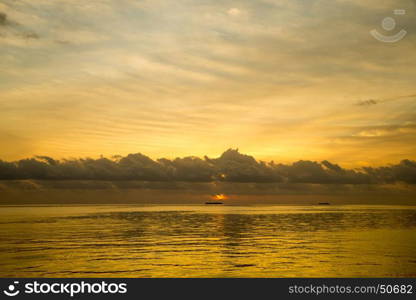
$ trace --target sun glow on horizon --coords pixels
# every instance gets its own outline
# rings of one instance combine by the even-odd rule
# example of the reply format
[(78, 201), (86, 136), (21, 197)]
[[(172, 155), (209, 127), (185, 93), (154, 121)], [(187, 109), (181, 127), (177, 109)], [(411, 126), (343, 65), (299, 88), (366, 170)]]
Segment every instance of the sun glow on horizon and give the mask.
[(212, 197), (213, 200), (223, 201), (229, 199), (227, 198), (229, 197), (224, 194), (217, 194), (213, 196)]

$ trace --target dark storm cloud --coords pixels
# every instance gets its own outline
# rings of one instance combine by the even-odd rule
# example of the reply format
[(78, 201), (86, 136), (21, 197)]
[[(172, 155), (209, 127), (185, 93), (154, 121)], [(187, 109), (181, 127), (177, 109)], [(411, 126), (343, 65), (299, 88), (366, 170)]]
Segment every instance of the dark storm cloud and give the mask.
[(0, 161), (0, 179), (36, 179), (75, 180), (135, 180), (172, 182), (176, 181), (191, 182), (225, 182), (282, 183), (347, 184), (378, 184), (402, 182), (412, 184), (416, 184), (416, 161), (402, 160), (399, 164), (381, 167), (367, 167), (355, 170), (345, 169), (338, 165), (325, 160), (320, 162), (302, 160), (291, 164), (276, 164), (272, 162), (264, 162), (255, 160), (252, 156), (241, 154), (238, 150), (229, 149), (218, 158), (204, 158), (192, 157), (178, 158), (171, 160), (163, 158), (156, 161), (140, 153), (110, 159), (102, 157), (97, 159), (92, 158), (57, 160), (44, 156), (39, 156), (12, 162)]

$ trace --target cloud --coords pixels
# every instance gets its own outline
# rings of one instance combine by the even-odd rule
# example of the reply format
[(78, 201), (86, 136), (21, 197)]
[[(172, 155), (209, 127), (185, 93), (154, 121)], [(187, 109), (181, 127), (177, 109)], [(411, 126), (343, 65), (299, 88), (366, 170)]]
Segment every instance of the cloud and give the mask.
[(3, 12), (0, 12), (0, 30), (2, 26), (4, 28), (6, 33), (9, 35), (23, 39), (27, 40), (30, 39), (39, 39), (39, 35), (35, 32), (31, 30), (26, 29), (18, 23), (16, 22), (11, 21), (7, 14)]
[(207, 182), (212, 181), (215, 173), (215, 168), (208, 160), (204, 160), (197, 157), (186, 157), (184, 158), (177, 158), (173, 160), (163, 159), (159, 159), (158, 162), (165, 168), (166, 172), (170, 178), (174, 178), (179, 181), (200, 182)]
[(298, 183), (336, 184), (367, 184), (372, 183), (372, 179), (365, 173), (360, 171), (343, 169), (339, 165), (333, 164), (328, 161), (317, 162), (311, 161), (299, 161), (289, 165), (284, 165), (280, 164), (275, 167), (278, 173), (289, 182)]
[(87, 158), (58, 160), (45, 156), (39, 156), (12, 162), (0, 161), (0, 179), (6, 180), (13, 179), (83, 180), (137, 180), (157, 182), (228, 182), (241, 183), (332, 184), (391, 184), (401, 182), (409, 184), (416, 184), (416, 161), (404, 160), (398, 164), (380, 167), (366, 167), (359, 169), (345, 169), (338, 165), (325, 160), (321, 162), (301, 160), (292, 164), (277, 164), (273, 162), (267, 162), (257, 161), (254, 157), (240, 153), (237, 149), (229, 149), (217, 158), (204, 157), (204, 159), (193, 157), (178, 158), (171, 160), (165, 158), (154, 160), (140, 153), (114, 157), (110, 159), (103, 157), (96, 159)]
[(22, 34), (21, 32), (21, 37), (27, 39), (38, 39), (40, 38), (38, 34), (34, 32), (23, 32)]
[(358, 102), (356, 105), (361, 106), (369, 106), (378, 104), (380, 102), (379, 100), (369, 99), (367, 100), (363, 100)]
[(397, 182), (416, 183), (416, 161), (406, 160), (402, 160), (399, 164), (390, 166), (386, 166), (375, 168), (369, 167), (365, 167), (363, 170), (378, 182), (386, 182), (388, 183)]
[(413, 94), (409, 95), (405, 95), (387, 98), (385, 99), (372, 99), (362, 100), (356, 103), (356, 105), (361, 106), (370, 106), (385, 102), (396, 101), (396, 100), (407, 99), (416, 98), (416, 94)]
[[(181, 156), (211, 154), (217, 154), (231, 145), (238, 145), (264, 159), (272, 159), (274, 154), (286, 162), (300, 159), (329, 160), (351, 165), (361, 165), (362, 161), (380, 164), (406, 158), (415, 158), (411, 142), (396, 139), (396, 144), (388, 147), (365, 144), (368, 139), (355, 139), (355, 126), (386, 124), (386, 120), (402, 112), (415, 111), (410, 103), (388, 107), (384, 105), (371, 105), (371, 112), (353, 104), (359, 99), (383, 99), (397, 93), (410, 94), (414, 92), (415, 65), (414, 36), (411, 14), (397, 18), (397, 24), (410, 32), (403, 41), (394, 45), (386, 45), (375, 40), (369, 35), (369, 30), (380, 27), (380, 21), (396, 7), (392, 1), (288, 1), (261, 0), (257, 1), (156, 1), (97, 0), (72, 2), (68, 0), (54, 1), (6, 0), (0, 2), (0, 11), (4, 12), (3, 23), (13, 22), (26, 29), (37, 33), (40, 38), (24, 38), (15, 26), (0, 26), (0, 60), (1, 128), (9, 134), (29, 140), (32, 151), (23, 152), (16, 148), (17, 140), (10, 139), (0, 147), (0, 155), (11, 161), (39, 153), (55, 157), (79, 156), (95, 156), (98, 150), (109, 156), (115, 149), (124, 155), (140, 149), (152, 157), (162, 157), (171, 153)], [(251, 165), (257, 177), (264, 177), (264, 167)], [(342, 136), (354, 137), (354, 150), (348, 143)], [(393, 123), (402, 124), (407, 121), (398, 119)], [(334, 145), (334, 141), (347, 142)], [(196, 176), (206, 178), (205, 173)]]
[(0, 26), (6, 26), (8, 24), (7, 19), (7, 15), (5, 13), (1, 12), (0, 13)]
[(237, 16), (241, 14), (241, 10), (237, 8), (231, 8), (226, 12), (231, 16)]
[(251, 156), (242, 154), (237, 150), (229, 149), (222, 154), (219, 158), (215, 159), (205, 158), (209, 162), (213, 165), (215, 172), (213, 177), (219, 180), (235, 182), (281, 182), (282, 180), (281, 176), (277, 173), (267, 164), (263, 162), (258, 162)]

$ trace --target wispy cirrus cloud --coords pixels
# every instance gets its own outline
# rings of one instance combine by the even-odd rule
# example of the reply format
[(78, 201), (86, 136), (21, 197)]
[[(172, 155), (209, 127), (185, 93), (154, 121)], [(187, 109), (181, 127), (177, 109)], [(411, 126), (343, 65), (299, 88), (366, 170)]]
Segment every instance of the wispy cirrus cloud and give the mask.
[[(53, 1), (5, 0), (0, 5), (1, 16), (0, 91), (0, 125), (8, 137), (4, 149), (20, 144), (18, 151), (1, 150), (0, 157), (16, 159), (40, 153), (56, 157), (72, 155), (86, 156), (120, 154), (142, 151), (154, 157), (218, 154), (226, 147), (240, 146), (257, 157), (268, 159), (278, 158), (288, 162), (303, 158), (314, 160), (334, 159), (348, 165), (377, 164), (395, 161), (399, 158), (414, 158), (413, 145), (405, 135), (379, 135), (377, 139), (364, 136), (364, 127), (399, 126), (405, 128), (410, 120), (406, 112), (414, 111), (414, 101), (396, 96), (414, 94), (415, 67), (413, 5), (410, 1), (402, 1), (399, 6), (409, 13), (397, 19), (397, 28), (407, 28), (408, 34), (399, 44), (387, 45), (374, 40), (369, 33), (370, 29), (380, 28), (380, 21), (397, 7), (397, 1), (268, 1), (141, 1)], [(391, 146), (380, 149), (374, 141), (383, 139)], [(22, 38), (23, 32), (36, 34), (37, 38)]]

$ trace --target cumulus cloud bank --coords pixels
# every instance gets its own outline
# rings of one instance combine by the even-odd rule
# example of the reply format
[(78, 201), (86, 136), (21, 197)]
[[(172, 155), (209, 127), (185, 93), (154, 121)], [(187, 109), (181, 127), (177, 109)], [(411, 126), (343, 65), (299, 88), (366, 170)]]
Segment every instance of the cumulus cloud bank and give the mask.
[(242, 154), (236, 149), (229, 149), (217, 158), (210, 158), (206, 156), (204, 158), (192, 157), (177, 158), (172, 160), (165, 158), (154, 160), (140, 153), (130, 154), (124, 157), (120, 156), (109, 158), (102, 157), (97, 159), (88, 158), (56, 160), (46, 156), (41, 156), (10, 162), (0, 160), (0, 179), (4, 180), (17, 179), (81, 180), (133, 180), (156, 181), (210, 182), (297, 183), (335, 184), (374, 184), (401, 183), (416, 184), (416, 161), (403, 160), (398, 164), (380, 167), (365, 167), (358, 169), (345, 169), (338, 165), (325, 160), (321, 162), (303, 160), (290, 164), (278, 164), (273, 161), (269, 162), (257, 161), (254, 157)]

